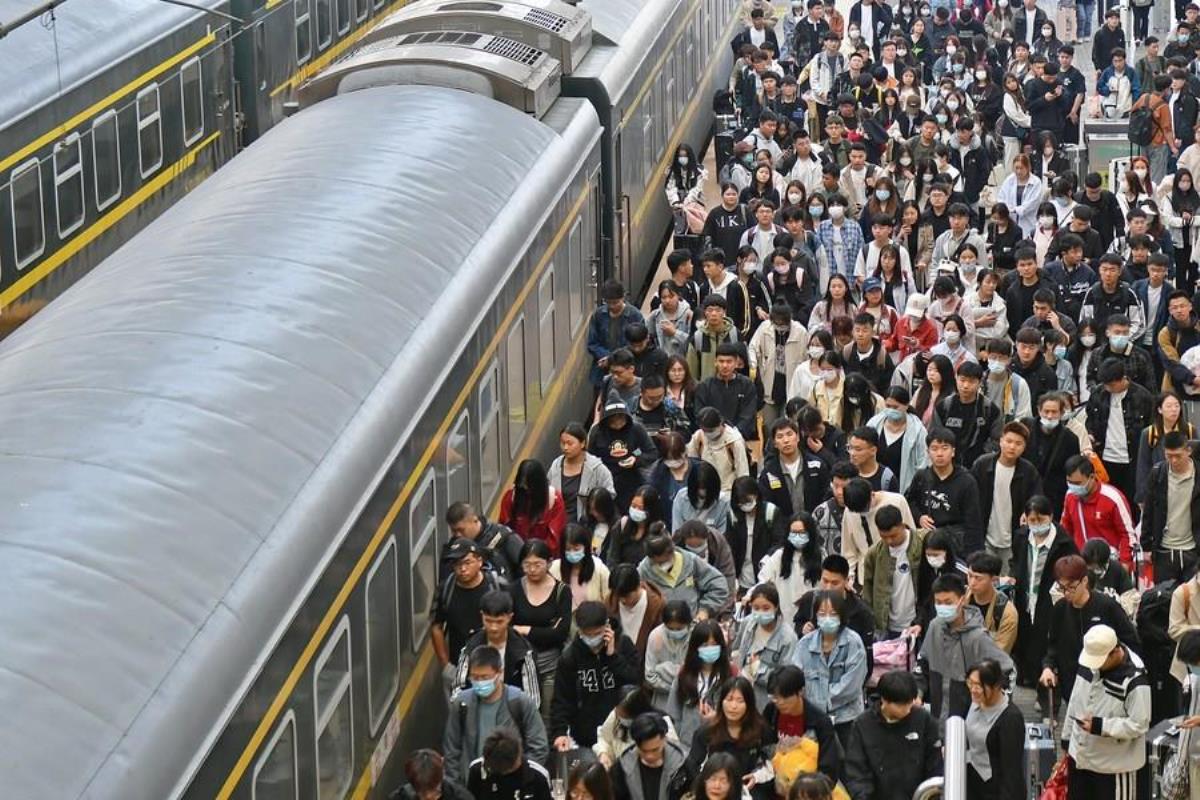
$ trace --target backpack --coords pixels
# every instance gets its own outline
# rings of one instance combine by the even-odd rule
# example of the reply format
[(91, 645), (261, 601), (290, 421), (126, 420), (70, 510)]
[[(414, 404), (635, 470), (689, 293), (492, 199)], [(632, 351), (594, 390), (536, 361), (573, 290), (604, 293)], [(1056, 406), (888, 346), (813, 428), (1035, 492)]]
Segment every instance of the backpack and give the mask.
[(1130, 114), (1128, 120), (1128, 133), (1131, 143), (1145, 147), (1150, 145), (1155, 131), (1155, 124), (1153, 116), (1154, 110), (1149, 103), (1134, 109)]
[(1136, 626), (1143, 645), (1147, 650), (1163, 648), (1174, 649), (1174, 643), (1168, 634), (1170, 608), (1172, 596), (1175, 586), (1174, 582), (1162, 582), (1143, 593), (1136, 617)]

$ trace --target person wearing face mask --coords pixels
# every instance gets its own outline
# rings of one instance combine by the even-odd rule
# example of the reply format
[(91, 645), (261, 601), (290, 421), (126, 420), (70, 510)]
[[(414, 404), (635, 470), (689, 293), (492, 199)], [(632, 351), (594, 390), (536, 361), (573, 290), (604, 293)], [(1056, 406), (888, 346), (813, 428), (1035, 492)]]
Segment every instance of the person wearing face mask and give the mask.
[(971, 666), (987, 659), (995, 660), (1005, 674), (1015, 675), (1015, 666), (1011, 658), (995, 642), (983, 626), (980, 611), (968, 602), (967, 585), (957, 573), (938, 577), (933, 586), (935, 617), (931, 622), (919, 653), (919, 659), (928, 678), (930, 713), (939, 720), (952, 716), (965, 716), (970, 707), (970, 695), (966, 686), (967, 672)]
[(1012, 577), (1003, 581), (1012, 585), (1012, 602), (1018, 613), (1018, 631), (1014, 656), (1018, 669), (1018, 685), (1032, 687), (1041, 673), (1047, 650), (1051, 613), (1056, 598), (1052, 595), (1057, 562), (1069, 556), (1078, 556), (1078, 549), (1069, 534), (1053, 521), (1058, 516), (1046, 495), (1030, 497), (1025, 506), (1024, 524), (1013, 532), (1013, 548)]
[(521, 690), (506, 684), (503, 680), (503, 665), (500, 651), (489, 645), (480, 645), (471, 652), (468, 663), (470, 687), (459, 692), (452, 700), (442, 741), (445, 777), (452, 781), (465, 784), (472, 762), (484, 756), (484, 743), (492, 732), (504, 728), (512, 730), (519, 735), (526, 753), (536, 762), (545, 762), (549, 754), (546, 730), (536, 704)]
[(1093, 592), (1105, 594), (1120, 602), (1122, 597), (1135, 588), (1135, 583), (1129, 571), (1122, 565), (1113, 559), (1113, 551), (1106, 541), (1099, 539), (1087, 540), (1080, 553), (1088, 567), (1090, 588)]
[[(788, 397), (808, 398), (812, 395), (814, 388), (824, 378), (821, 360), (825, 354), (834, 350), (832, 335), (826, 330), (811, 331), (808, 346), (806, 350), (808, 358), (796, 368), (789, 379), (788, 388)], [(834, 382), (838, 380), (837, 370), (834, 368)]]
[(1056, 60), (1059, 50), (1064, 44), (1057, 37), (1055, 23), (1048, 20), (1038, 28), (1039, 32), (1032, 45), (1033, 55), (1045, 58), (1048, 62)]
[(773, 584), (778, 592), (780, 608), (787, 609), (789, 619), (795, 612), (796, 604), (801, 597), (818, 586), (824, 554), (824, 543), (818, 533), (812, 516), (800, 510), (792, 515), (787, 525), (787, 534), (782, 546), (764, 557), (759, 568), (759, 582)]
[[(688, 548), (677, 548), (669, 535), (664, 532), (652, 534), (645, 545), (647, 554), (638, 565), (639, 574), (643, 580), (656, 586), (667, 600), (685, 600), (698, 619), (707, 619), (725, 611), (732, 605), (733, 595), (730, 590), (732, 575), (732, 558), (728, 564), (730, 573), (728, 577), (702, 557)], [(693, 544), (703, 548), (698, 539)]]
[[(1131, 568), (1133, 564), (1133, 547), (1138, 541), (1138, 533), (1134, 526), (1134, 518), (1126, 497), (1118, 487), (1100, 480), (1090, 460), (1082, 455), (1069, 460), (1066, 465), (1068, 488), (1062, 519), (1062, 525), (1081, 549), (1088, 540), (1096, 538), (1102, 539), (1118, 552), (1121, 563)], [(1096, 449), (1098, 453), (1105, 444), (1101, 442)], [(1089, 422), (1089, 430), (1096, 427)]]
[[(786, 516), (776, 504), (767, 500), (755, 479), (748, 476), (735, 480), (730, 505), (730, 516), (725, 535), (731, 555), (738, 586), (745, 589), (757, 583), (759, 565), (769, 552), (779, 547), (786, 538)], [(787, 455), (779, 452), (780, 445), (792, 451), (791, 457), (798, 461), (801, 456), (795, 444), (799, 437), (798, 426), (789, 418), (781, 418), (773, 428), (776, 434), (788, 433), (775, 436), (776, 452), (769, 456), (760, 474), (769, 494), (790, 503), (792, 498), (784, 492), (779, 475), (788, 475), (777, 467)], [(802, 472), (797, 483), (799, 498), (803, 504), (804, 480)], [(769, 479), (765, 477), (766, 464), (772, 464), (777, 470)], [(779, 485), (779, 489), (771, 490), (772, 483)]]
[[(680, 600), (665, 602), (662, 613), (662, 623), (653, 629), (648, 637), (644, 662), (646, 682), (653, 692), (652, 703), (657, 710), (665, 711), (669, 693), (686, 657), (693, 616), (687, 603)], [(648, 587), (653, 585), (643, 581)]]
[(642, 665), (632, 641), (622, 633), (616, 620), (610, 619), (604, 605), (595, 601), (585, 601), (574, 611), (574, 620), (578, 634), (563, 651), (556, 668), (554, 697), (551, 706), (549, 730), (553, 748), (561, 752), (573, 748), (572, 739), (577, 746), (590, 747), (597, 742), (597, 731), (621, 699), (620, 687), (641, 684), (643, 676)]
[[(687, 452), (689, 456), (697, 458), (712, 466), (717, 474), (721, 493), (729, 492), (735, 479), (740, 476), (750, 474), (744, 437), (736, 427), (724, 421), (723, 414), (714, 407), (705, 405), (696, 413), (697, 429), (688, 444)], [(724, 530), (724, 520), (710, 520), (710, 523)], [(676, 526), (683, 520), (676, 519)], [(710, 502), (716, 498), (708, 497)], [(750, 380), (738, 375), (745, 381)]]
[(966, 717), (967, 761), (967, 796), (981, 800), (1022, 800), (1028, 795), (1026, 785), (1025, 745), (1026, 731), (1022, 712), (1006, 693), (1007, 681), (1001, 665), (989, 658), (971, 665), (968, 672), (966, 685), (970, 695), (971, 705)]
[(495, 648), (501, 654), (503, 682), (524, 692), (536, 708), (541, 704), (540, 685), (535, 653), (529, 641), (513, 629), (514, 608), (512, 596), (505, 590), (491, 590), (480, 600), (480, 611), (483, 627), (468, 639), (457, 665), (456, 688), (471, 688), (470, 667), (470, 655), (479, 647), (485, 645)]
[(714, 620), (702, 620), (693, 627), (689, 636), (686, 654), (683, 663), (672, 684), (667, 705), (667, 714), (675, 723), (682, 741), (691, 742), (704, 725), (715, 719), (721, 687), (736, 672), (730, 660), (730, 652), (722, 627)]
[(986, 34), (991, 41), (1001, 40), (1006, 32), (1011, 35), (1014, 27), (1014, 13), (1009, 0), (997, 0), (985, 16), (983, 22)]
[(795, 650), (795, 664), (803, 670), (806, 678), (806, 703), (830, 716), (842, 745), (847, 744), (854, 720), (864, 712), (863, 687), (868, 676), (868, 668), (865, 647), (859, 635), (846, 624), (846, 598), (839, 592), (822, 590), (815, 593), (813, 600), (816, 623), (815, 628), (801, 639)]
[(1063, 497), (1066, 492), (1065, 463), (1080, 452), (1078, 438), (1066, 428), (1064, 416), (1067, 410), (1065, 398), (1057, 392), (1047, 392), (1040, 397), (1037, 406), (1037, 416), (1026, 419), (1024, 423), (1030, 432), (1025, 458), (1038, 466), (1046, 496), (1051, 497), (1051, 505), (1055, 518), (1061, 514)]
[(592, 533), (582, 525), (569, 523), (565, 532), (562, 546), (563, 558), (554, 560), (550, 565), (549, 572), (554, 579), (562, 582), (572, 593), (572, 611), (585, 601), (607, 601), (609, 594), (609, 569), (599, 558), (592, 555)]
[(764, 708), (769, 700), (768, 686), (771, 676), (782, 665), (793, 662), (797, 638), (790, 621), (781, 614), (782, 600), (775, 584), (765, 581), (753, 586), (747, 596), (749, 612), (742, 620), (733, 640), (732, 661), (740, 673), (753, 684), (753, 695), (751, 699), (760, 708)]
[(689, 552), (719, 571), (726, 581), (730, 598), (735, 597), (738, 583), (736, 570), (730, 546), (723, 532), (718, 531), (699, 520), (694, 519), (686, 522), (674, 533), (673, 540), (676, 546)]

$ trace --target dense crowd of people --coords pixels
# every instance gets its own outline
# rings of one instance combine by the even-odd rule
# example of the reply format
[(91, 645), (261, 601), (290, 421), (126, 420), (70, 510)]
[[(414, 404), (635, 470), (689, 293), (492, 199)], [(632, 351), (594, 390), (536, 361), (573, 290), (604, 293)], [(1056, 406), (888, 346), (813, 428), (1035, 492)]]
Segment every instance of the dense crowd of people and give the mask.
[[(748, 26), (731, 43), (737, 62), (725, 104), (737, 132), (719, 139), (719, 197), (706, 199), (704, 163), (684, 144), (665, 176), (678, 243), (645, 316), (616, 281), (605, 281), (587, 335), (597, 407), (590, 425), (571, 423), (559, 433), (560, 457), (522, 462), (492, 521), (464, 501), (451, 505), (432, 630), (449, 706), (441, 750), (410, 753), (402, 797), (542, 798), (664, 800), (908, 800), (925, 780), (942, 774), (944, 721), (965, 718), (968, 799), (1011, 800), (1030, 797), (1025, 721), (1012, 692), (1028, 686), (1045, 717), (1061, 718), (1068, 798), (1148, 798), (1147, 734), (1158, 721), (1180, 716), (1184, 732), (1200, 725), (1200, 452), (1193, 446), (1200, 391), (1199, 198), (1192, 171), (1200, 164), (1200, 5), (1180, 3), (1166, 47), (1149, 33), (1150, 4), (1133, 0), (1133, 38), (1109, 3), (993, 0), (859, 0), (845, 17), (821, 0), (796, 1), (781, 15), (767, 3), (746, 0)], [(1066, 152), (1088, 117), (1126, 118), (1138, 151), (1111, 191)], [(1200, 793), (1200, 741), (1185, 733), (1165, 769)], [(1075, 44), (1089, 39), (1095, 85), (1074, 65)]]

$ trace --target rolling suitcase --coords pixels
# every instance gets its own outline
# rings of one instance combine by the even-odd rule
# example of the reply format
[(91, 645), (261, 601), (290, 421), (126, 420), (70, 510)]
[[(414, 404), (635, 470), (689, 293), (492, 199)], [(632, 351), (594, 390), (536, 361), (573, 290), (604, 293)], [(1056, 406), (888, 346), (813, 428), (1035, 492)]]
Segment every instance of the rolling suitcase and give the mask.
[(1183, 717), (1175, 717), (1170, 719), (1164, 720), (1150, 729), (1146, 736), (1148, 751), (1148, 759), (1150, 786), (1150, 797), (1154, 800), (1159, 800), (1162, 796), (1161, 785), (1163, 769), (1168, 761), (1178, 748), (1180, 737), (1180, 731), (1177, 725)]
[(1025, 749), (1028, 766), (1027, 784), (1029, 789), (1028, 796), (1034, 800), (1040, 797), (1058, 759), (1057, 746), (1052, 726), (1038, 723), (1027, 723), (1026, 728)]

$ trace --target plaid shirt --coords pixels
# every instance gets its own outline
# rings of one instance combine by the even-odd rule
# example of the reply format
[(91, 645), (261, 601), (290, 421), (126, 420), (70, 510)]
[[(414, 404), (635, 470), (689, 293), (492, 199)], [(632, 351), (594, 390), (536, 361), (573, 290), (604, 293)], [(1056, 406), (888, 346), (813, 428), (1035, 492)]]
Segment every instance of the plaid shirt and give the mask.
[(844, 248), (840, 266), (836, 257), (837, 239), (832, 221), (824, 220), (820, 224), (817, 234), (828, 260), (830, 274), (842, 274), (853, 284), (853, 275), (855, 263), (864, 246), (864, 239), (859, 224), (846, 217), (841, 226), (841, 243)]

